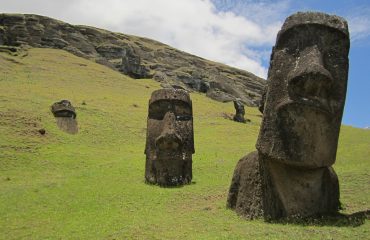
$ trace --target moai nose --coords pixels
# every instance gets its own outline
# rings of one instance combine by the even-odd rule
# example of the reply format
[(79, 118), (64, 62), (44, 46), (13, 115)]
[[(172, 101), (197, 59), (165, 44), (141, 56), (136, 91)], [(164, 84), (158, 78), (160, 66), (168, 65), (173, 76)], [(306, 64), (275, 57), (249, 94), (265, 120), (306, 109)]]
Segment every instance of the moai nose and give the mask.
[(182, 140), (180, 136), (176, 133), (176, 118), (173, 112), (170, 111), (165, 114), (163, 121), (164, 122), (161, 135), (157, 138), (155, 142), (156, 144), (156, 148), (159, 150), (177, 150), (181, 148), (182, 144)]
[(333, 82), (333, 78), (330, 72), (324, 67), (322, 54), (316, 45), (307, 48), (301, 52), (296, 64), (295, 68), (288, 74), (288, 80), (289, 90), (291, 94), (309, 98), (314, 97), (323, 98), (327, 98), (328, 93)]

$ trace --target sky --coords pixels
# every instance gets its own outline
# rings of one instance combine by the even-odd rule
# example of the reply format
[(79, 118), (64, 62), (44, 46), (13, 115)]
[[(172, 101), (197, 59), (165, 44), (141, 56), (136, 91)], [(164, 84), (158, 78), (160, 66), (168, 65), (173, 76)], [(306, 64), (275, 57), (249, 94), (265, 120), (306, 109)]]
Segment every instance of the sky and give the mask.
[(88, 25), (118, 32), (151, 38), (162, 42), (179, 49), (208, 59), (249, 71), (260, 77), (266, 78), (272, 46), (275, 44), (276, 35), (286, 17), (298, 11), (319, 11), (344, 17), (348, 21), (351, 39), (349, 80), (348, 85), (346, 103), (342, 123), (362, 128), (370, 126), (370, 0), (301, 0), (264, 0), (260, 1), (250, 0), (103, 0), (26, 0), (0, 0), (0, 13), (32, 13), (52, 17), (73, 24)]

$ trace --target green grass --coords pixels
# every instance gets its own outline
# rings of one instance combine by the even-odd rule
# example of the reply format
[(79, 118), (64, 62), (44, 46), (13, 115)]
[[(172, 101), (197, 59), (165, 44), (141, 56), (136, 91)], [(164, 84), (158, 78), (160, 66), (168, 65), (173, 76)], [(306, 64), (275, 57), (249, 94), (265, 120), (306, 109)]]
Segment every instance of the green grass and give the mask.
[[(159, 84), (151, 80), (134, 80), (95, 63), (76, 57), (64, 51), (45, 49), (29, 49), (28, 55), (14, 56), (0, 52), (0, 239), (227, 239), (369, 239), (370, 234), (369, 221), (357, 226), (329, 222), (325, 224), (318, 222), (307, 224), (266, 223), (261, 220), (248, 221), (239, 217), (232, 211), (225, 208), (227, 193), (234, 167), (239, 158), (253, 150), (259, 130), (260, 116), (256, 108), (247, 108), (246, 113), (251, 122), (247, 124), (239, 124), (221, 117), (225, 113), (230, 114), (234, 112), (232, 104), (215, 102), (198, 93), (191, 93), (194, 109), (195, 147), (197, 152), (193, 155), (193, 184), (178, 188), (163, 188), (144, 184), (144, 150), (146, 127), (147, 104), (152, 91), (159, 88)], [(370, 131), (343, 126), (341, 132), (337, 160), (334, 166), (340, 181), (343, 212), (349, 214), (369, 209), (370, 198), (369, 181)], [(59, 130), (50, 111), (51, 104), (62, 99), (69, 99), (76, 108), (79, 131), (78, 135), (69, 135)], [(47, 131), (43, 137), (37, 132), (41, 127)]]

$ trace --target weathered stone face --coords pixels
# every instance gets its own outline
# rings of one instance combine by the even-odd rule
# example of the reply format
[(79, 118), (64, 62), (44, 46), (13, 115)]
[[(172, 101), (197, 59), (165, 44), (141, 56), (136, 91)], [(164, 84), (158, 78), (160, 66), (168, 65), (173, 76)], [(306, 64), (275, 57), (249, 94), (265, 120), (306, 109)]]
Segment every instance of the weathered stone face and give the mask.
[(276, 43), (272, 54), (268, 78), (269, 84), (267, 92), (263, 121), (257, 145), (257, 149), (262, 153), (272, 158), (294, 166), (313, 168), (328, 166), (332, 165), (335, 160), (339, 131), (345, 99), (347, 85), (349, 40), (347, 25), (346, 21), (340, 17), (319, 13), (297, 13), (287, 19), (278, 35)]
[(192, 103), (188, 94), (185, 90), (177, 89), (161, 89), (153, 92), (149, 104), (147, 127), (147, 135), (145, 152), (146, 156), (146, 168), (145, 177), (147, 182), (167, 186), (179, 185), (183, 184), (190, 183), (192, 178), (192, 155), (194, 151), (193, 126), (192, 109)]
[(263, 119), (258, 140), (256, 146), (258, 151), (248, 154), (239, 161), (235, 169), (228, 196), (227, 206), (246, 218), (255, 218), (262, 217), (267, 220), (272, 219), (313, 217), (337, 212), (339, 207), (339, 185), (337, 176), (331, 166), (335, 161), (339, 132), (346, 92), (348, 65), (349, 37), (346, 21), (340, 17), (319, 13), (307, 12), (294, 14), (287, 19), (278, 35), (276, 44), (271, 57), (266, 98), (263, 109)]

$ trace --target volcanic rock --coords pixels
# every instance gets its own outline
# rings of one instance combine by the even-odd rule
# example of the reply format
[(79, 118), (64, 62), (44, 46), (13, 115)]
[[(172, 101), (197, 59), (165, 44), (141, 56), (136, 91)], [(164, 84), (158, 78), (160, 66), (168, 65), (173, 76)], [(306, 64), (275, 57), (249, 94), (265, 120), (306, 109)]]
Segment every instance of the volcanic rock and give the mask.
[(0, 45), (17, 46), (23, 46), (27, 45), (33, 47), (62, 49), (83, 58), (89, 59), (137, 79), (144, 78), (151, 78), (162, 83), (179, 85), (189, 90), (205, 93), (209, 97), (218, 101), (231, 101), (236, 98), (240, 98), (242, 102), (248, 106), (258, 106), (265, 84), (264, 80), (248, 72), (217, 63), (180, 51), (162, 43), (146, 38), (122, 34), (87, 26), (77, 26), (43, 16), (28, 14), (0, 14)]

